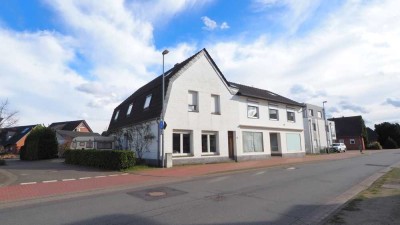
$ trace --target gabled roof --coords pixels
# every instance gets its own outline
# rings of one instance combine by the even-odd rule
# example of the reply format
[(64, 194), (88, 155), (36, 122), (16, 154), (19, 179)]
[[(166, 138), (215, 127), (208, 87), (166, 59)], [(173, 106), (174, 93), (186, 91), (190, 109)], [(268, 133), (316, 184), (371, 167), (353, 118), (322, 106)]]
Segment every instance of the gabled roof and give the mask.
[[(120, 128), (150, 120), (155, 119), (160, 117), (162, 108), (162, 74), (137, 90), (117, 107), (115, 108), (110, 121), (108, 131), (112, 131)], [(172, 68), (165, 72), (165, 78), (164, 91), (167, 92), (167, 88), (169, 84), (170, 79), (176, 75), (182, 69), (192, 61), (198, 55), (203, 52), (209, 60), (227, 86), (227, 88), (239, 89), (239, 95), (263, 99), (271, 101), (284, 103), (290, 105), (299, 106), (303, 106), (302, 104), (266, 90), (254, 88), (239, 84), (228, 82), (225, 77), (205, 48), (203, 49), (182, 62), (177, 64)], [(150, 106), (144, 110), (144, 104), (147, 96), (152, 95)], [(131, 104), (133, 106), (130, 115), (126, 114)], [(118, 117), (115, 121), (115, 117), (118, 112)]]
[(237, 87), (239, 90), (237, 94), (239, 95), (256, 98), (258, 99), (262, 99), (274, 102), (280, 103), (284, 103), (290, 105), (303, 107), (305, 105), (287, 98), (267, 90), (251, 87), (244, 85), (231, 82), (230, 81), (230, 85), (234, 87)]
[(73, 138), (83, 136), (99, 136), (101, 135), (97, 133), (85, 132), (79, 132), (63, 130), (56, 130), (56, 134), (61, 135), (59, 136)]
[(362, 117), (360, 116), (353, 116), (351, 117), (347, 117), (331, 118), (327, 120), (332, 121), (336, 122), (335, 123), (336, 133), (338, 137), (360, 136), (362, 135)]
[(2, 128), (0, 131), (0, 146), (4, 146), (16, 144), (19, 140), (29, 133), (33, 128), (37, 126), (38, 125), (28, 125), (26, 126), (21, 126), (6, 128)]
[(93, 132), (89, 126), (86, 122), (85, 120), (75, 120), (77, 121), (72, 121), (56, 122), (49, 125), (49, 129), (50, 128), (54, 130), (59, 130), (74, 131), (82, 122), (87, 127), (90, 132)]
[[(162, 108), (162, 74), (145, 85), (140, 88), (136, 91), (118, 106), (114, 110), (109, 126), (108, 130), (113, 130), (117, 128), (124, 127), (128, 125), (134, 124), (145, 121), (160, 117)], [(164, 86), (165, 88), (164, 90), (166, 94), (170, 78), (171, 78), (176, 74), (184, 67), (193, 59), (205, 49), (203, 49), (197, 53), (182, 62), (177, 64), (172, 68), (165, 72)], [(144, 105), (147, 95), (152, 95), (150, 105), (147, 109), (144, 109)], [(127, 115), (128, 108), (132, 103), (132, 110), (130, 114), (131, 115)], [(116, 114), (119, 110), (118, 120), (114, 120)]]

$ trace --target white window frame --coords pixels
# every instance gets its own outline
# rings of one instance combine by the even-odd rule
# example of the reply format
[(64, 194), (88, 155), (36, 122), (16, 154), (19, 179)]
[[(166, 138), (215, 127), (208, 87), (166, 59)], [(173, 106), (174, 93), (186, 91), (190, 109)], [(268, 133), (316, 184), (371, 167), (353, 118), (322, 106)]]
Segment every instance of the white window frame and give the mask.
[(195, 91), (189, 90), (188, 93), (188, 97), (190, 96), (193, 98), (190, 100), (189, 101), (189, 97), (188, 100), (188, 111), (191, 112), (199, 112), (199, 95), (197, 91)]
[[(293, 108), (287, 108), (287, 114), (286, 112), (287, 116), (286, 114), (287, 118), (287, 121), (290, 122), (294, 123), (296, 122), (296, 118), (295, 109)], [(288, 117), (289, 113), (293, 113), (293, 120), (289, 120), (289, 115)]]
[[(279, 109), (278, 105), (276, 105), (270, 104), (268, 107), (268, 112), (269, 120), (279, 121)], [(277, 116), (276, 120), (275, 118), (271, 118), (271, 115), (270, 110), (275, 110), (277, 115)]]
[(133, 103), (131, 103), (128, 108), (127, 112), (127, 116), (128, 116), (132, 113)]
[(220, 101), (220, 97), (219, 95), (211, 94), (211, 105), (212, 107), (211, 114), (220, 115), (221, 113)]
[[(251, 119), (259, 119), (260, 117), (259, 107), (258, 102), (248, 100), (247, 107), (247, 117)], [(250, 116), (249, 113), (249, 108), (250, 108), (252, 107), (256, 108), (256, 116)]]
[(114, 121), (116, 121), (118, 118), (120, 110), (117, 110), (117, 111), (114, 117)]
[[(218, 153), (218, 132), (202, 132), (201, 138), (202, 148), (202, 155), (214, 155)], [(211, 144), (210, 140), (210, 136), (215, 136), (215, 142), (216, 140), (215, 147), (215, 152), (212, 152), (210, 149)], [(205, 152), (203, 152), (203, 144), (202, 139), (204, 134), (205, 135), (207, 136), (207, 151)]]
[(321, 111), (317, 111), (317, 116), (318, 118), (322, 118), (322, 112)]
[(144, 108), (142, 109), (146, 109), (149, 108), (149, 107), (151, 103), (152, 98), (152, 94), (148, 95), (147, 94), (146, 99), (144, 104)]
[[(192, 132), (188, 130), (174, 130), (172, 134), (172, 137), (175, 134), (179, 134), (180, 136), (180, 152), (178, 153), (174, 153), (174, 148), (173, 137), (172, 140), (172, 148), (173, 156), (191, 156), (192, 154)], [(189, 142), (190, 140), (189, 147), (189, 153), (184, 153), (183, 150), (183, 136), (184, 134), (188, 134), (189, 136)]]
[[(263, 153), (264, 151), (264, 136), (263, 132), (253, 131), (242, 131), (242, 138), (243, 144), (242, 142), (243, 146), (242, 145), (243, 149), (244, 150), (242, 150), (244, 154), (250, 154), (259, 153)], [(253, 151), (249, 151), (245, 151), (245, 144), (246, 144), (244, 139), (245, 133), (253, 134), (253, 142), (254, 140), (254, 134), (261, 134), (261, 151), (254, 151), (256, 149), (253, 149)], [(255, 146), (254, 143), (253, 146)]]
[(351, 139), (349, 140), (350, 144), (355, 144), (355, 139)]

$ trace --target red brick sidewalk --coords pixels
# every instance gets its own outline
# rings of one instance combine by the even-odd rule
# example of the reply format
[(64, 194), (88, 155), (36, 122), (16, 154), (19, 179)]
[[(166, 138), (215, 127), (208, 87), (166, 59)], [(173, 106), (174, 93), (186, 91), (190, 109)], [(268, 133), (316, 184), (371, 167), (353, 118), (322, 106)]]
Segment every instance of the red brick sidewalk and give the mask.
[[(181, 166), (165, 169), (159, 169), (145, 170), (125, 175), (103, 177), (80, 180), (62, 181), (51, 183), (42, 183), (23, 185), (16, 185), (4, 187), (0, 187), (0, 203), (12, 202), (31, 199), (69, 194), (81, 192), (105, 189), (115, 187), (128, 186), (132, 187), (149, 184), (156, 182), (166, 182), (174, 180), (185, 179), (208, 174), (251, 169), (279, 166), (317, 161), (341, 159), (355, 157), (361, 154), (357, 151), (351, 151), (344, 154), (335, 154), (312, 156), (308, 156), (301, 158), (289, 158), (273, 157), (270, 159), (256, 161), (234, 162), (215, 164), (195, 165)], [(379, 151), (371, 152), (368, 151), (364, 154), (371, 154)]]

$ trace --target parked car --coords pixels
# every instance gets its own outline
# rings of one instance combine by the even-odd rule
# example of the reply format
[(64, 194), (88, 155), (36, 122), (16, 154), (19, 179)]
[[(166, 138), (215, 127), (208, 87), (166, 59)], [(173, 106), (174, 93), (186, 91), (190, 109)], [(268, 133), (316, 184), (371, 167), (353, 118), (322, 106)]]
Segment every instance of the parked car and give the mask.
[(347, 148), (345, 144), (343, 143), (333, 143), (331, 147), (330, 148), (331, 151), (336, 152), (346, 152)]

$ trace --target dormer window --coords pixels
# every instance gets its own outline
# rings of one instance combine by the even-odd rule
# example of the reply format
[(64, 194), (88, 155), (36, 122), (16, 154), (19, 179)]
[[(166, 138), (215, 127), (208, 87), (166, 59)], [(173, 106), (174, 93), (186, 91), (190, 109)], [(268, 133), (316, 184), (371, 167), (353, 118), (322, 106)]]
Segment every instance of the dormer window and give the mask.
[(119, 115), (119, 110), (118, 110), (115, 115), (114, 118), (114, 120), (117, 120)]
[(131, 103), (128, 108), (127, 112), (127, 116), (129, 116), (131, 113), (133, 106), (133, 104)]
[(152, 97), (151, 93), (150, 95), (147, 96), (144, 104), (144, 109), (147, 109), (149, 107)]

